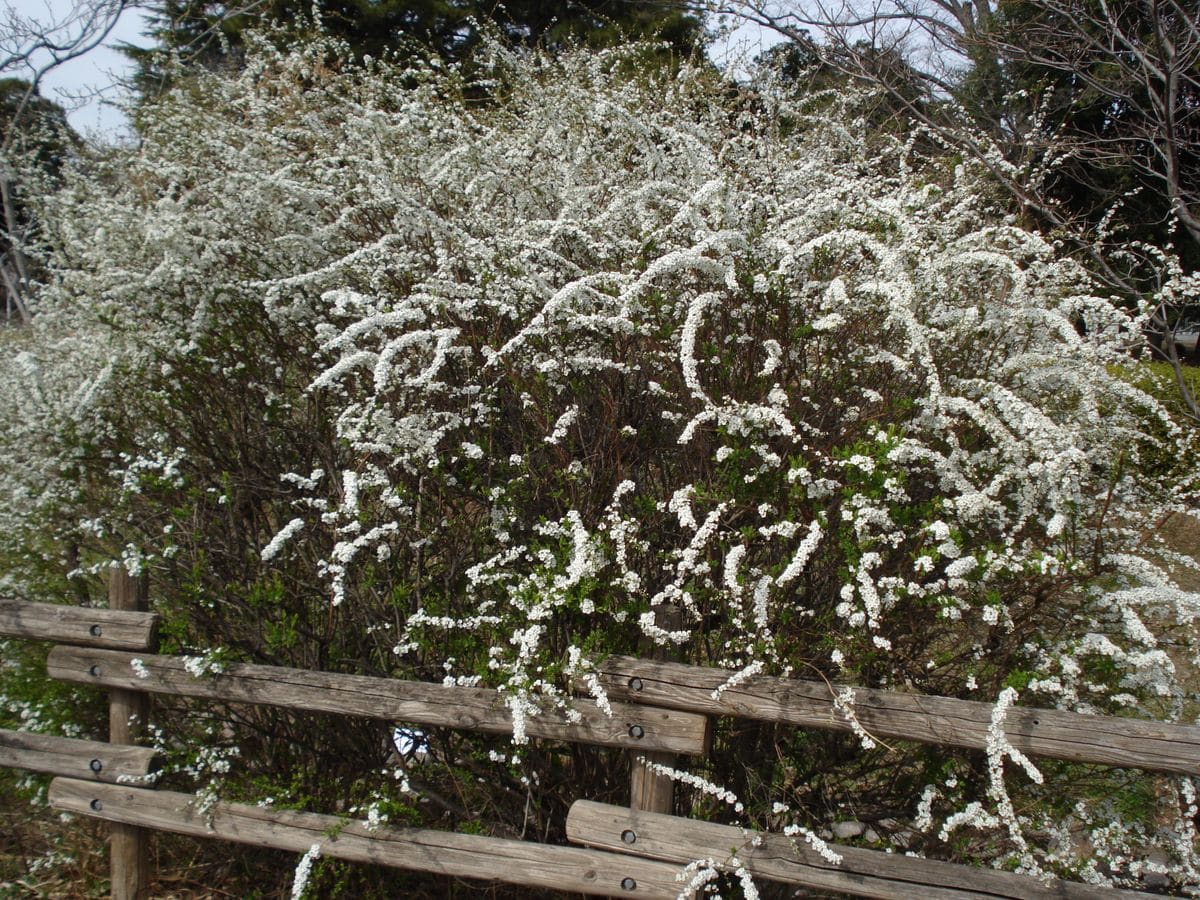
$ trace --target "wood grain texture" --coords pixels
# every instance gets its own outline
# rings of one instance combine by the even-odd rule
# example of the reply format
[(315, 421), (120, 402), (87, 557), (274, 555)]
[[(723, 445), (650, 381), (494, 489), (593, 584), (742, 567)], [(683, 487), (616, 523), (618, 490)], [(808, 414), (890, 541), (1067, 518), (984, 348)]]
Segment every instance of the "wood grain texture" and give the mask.
[(143, 779), (155, 769), (157, 754), (153, 749), (55, 736), (19, 732), (0, 729), (0, 766), (23, 769), (42, 773), (117, 784), (121, 779)]
[[(677, 863), (710, 856), (720, 864), (734, 855), (756, 877), (826, 891), (891, 900), (1065, 900), (1144, 898), (1144, 894), (1056, 880), (1046, 882), (1027, 876), (851, 847), (830, 845), (842, 858), (840, 865), (827, 861), (802, 839), (775, 834), (746, 834), (741, 828), (646, 812), (579, 800), (571, 807), (567, 824), (568, 838), (575, 843)], [(760, 837), (759, 847), (751, 846), (751, 837)]]
[[(196, 677), (187, 672), (183, 657), (144, 655), (87, 648), (55, 647), (48, 657), (47, 668), (51, 677), (70, 682), (157, 693), (239, 702), (504, 734), (512, 732), (512, 716), (495, 690), (249, 664), (232, 664), (221, 674)], [(649, 751), (660, 750), (696, 755), (705, 751), (708, 725), (707, 716), (621, 703), (612, 704), (614, 715), (610, 718), (589, 701), (577, 701), (572, 708), (581, 716), (578, 724), (570, 721), (566, 712), (550, 708), (525, 722), (528, 736)], [(139, 678), (130, 663), (141, 658), (147, 678)], [(637, 725), (643, 737), (635, 737)]]
[[(149, 834), (140, 828), (123, 824), (113, 824), (110, 833), (111, 885), (111, 900), (141, 900), (146, 896), (150, 875), (149, 852)], [(115, 744), (134, 744), (146, 733), (151, 701), (146, 694), (129, 690), (113, 689), (109, 695), (109, 742)], [(108, 595), (110, 610), (133, 615), (144, 614), (147, 603), (147, 583), (145, 579), (132, 576), (122, 567), (114, 567), (109, 570)]]
[(49, 799), (53, 808), (144, 828), (305, 853), (316, 843), (325, 857), (466, 878), (498, 881), (566, 892), (624, 898), (675, 898), (680, 888), (675, 879), (679, 866), (600, 851), (422, 829), (381, 827), (371, 833), (363, 823), (329, 815), (268, 809), (242, 804), (218, 803), (206, 815), (195, 811), (195, 795), (170, 792), (156, 792), (56, 778), (50, 786)]
[(678, 760), (676, 754), (651, 752), (644, 754), (636, 754), (631, 763), (631, 778), (630, 807), (635, 810), (643, 810), (662, 813), (674, 813), (674, 802), (675, 784), (674, 780), (651, 769), (647, 763), (663, 765), (673, 768), (677, 768)]
[[(612, 656), (597, 667), (600, 682), (612, 698), (713, 715), (726, 715), (820, 729), (850, 731), (848, 720), (833, 706), (834, 691), (842, 686), (815, 681), (755, 676), (723, 691), (717, 699), (712, 695), (733, 673), (724, 670)], [(1062, 711), (1011, 706), (1004, 723), (1010, 744), (1029, 755), (1186, 774), (1200, 774), (1200, 727), (1120, 717), (1086, 715)], [(860, 723), (871, 735), (977, 749), (985, 748), (993, 707), (990, 703), (861, 688), (855, 688), (854, 711)]]
[(0, 636), (39, 640), (50, 640), (60, 643), (128, 650), (146, 649), (154, 646), (157, 638), (158, 616), (152, 613), (90, 608), (30, 602), (0, 598)]

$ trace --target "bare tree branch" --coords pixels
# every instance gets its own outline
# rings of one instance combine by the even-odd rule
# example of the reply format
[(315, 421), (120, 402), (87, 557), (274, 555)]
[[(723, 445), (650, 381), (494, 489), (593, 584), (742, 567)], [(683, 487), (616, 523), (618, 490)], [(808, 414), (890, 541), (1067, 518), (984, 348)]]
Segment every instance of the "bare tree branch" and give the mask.
[[(922, 128), (983, 164), (1026, 212), (1071, 241), (1106, 285), (1133, 299), (1147, 294), (1147, 276), (1130, 272), (1131, 247), (1105, 233), (1113, 213), (1125, 199), (1109, 172), (1128, 172), (1160, 199), (1158, 227), (1178, 226), (1171, 239), (1183, 242), (1192, 259), (1200, 259), (1200, 8), (1193, 2), (1158, 0), (1118, 3), (1113, 0), (1030, 0), (1001, 8), (991, 0), (802, 0), (721, 0), (716, 11), (755, 23), (803, 47), (807, 55), (877, 89)], [(1175, 338), (1183, 308), (1160, 303), (1151, 316), (1149, 330), (1156, 353), (1174, 368), (1180, 392), (1191, 415), (1200, 422), (1200, 407), (1183, 378)], [(1070, 176), (1100, 199), (1107, 197), (1108, 214), (1089, 217), (1059, 201), (1052, 187), (1069, 167)], [(1015, 90), (1022, 75), (1059, 73), (1056, 126), (1037, 108), (1038, 98)], [(903, 51), (904, 71), (875, 65), (879, 51)], [(968, 77), (992, 79), (985, 96), (971, 96)], [(1075, 126), (1077, 110), (1089, 110), (1096, 121)]]
[(40, 88), (46, 74), (65, 63), (85, 55), (106, 41), (124, 12), (135, 5), (134, 0), (77, 0), (66, 13), (55, 16), (47, 4), (41, 16), (20, 10), (9, 0), (5, 0), (0, 7), (0, 75), (15, 77), (25, 84), (24, 90), (7, 114), (0, 136), (0, 210), (6, 248), (0, 268), (9, 311), (16, 309), (23, 322), (28, 320), (29, 265), (24, 250), (27, 226), (20, 219), (16, 197), (16, 173), (13, 156), (17, 137), (26, 126), (27, 113)]

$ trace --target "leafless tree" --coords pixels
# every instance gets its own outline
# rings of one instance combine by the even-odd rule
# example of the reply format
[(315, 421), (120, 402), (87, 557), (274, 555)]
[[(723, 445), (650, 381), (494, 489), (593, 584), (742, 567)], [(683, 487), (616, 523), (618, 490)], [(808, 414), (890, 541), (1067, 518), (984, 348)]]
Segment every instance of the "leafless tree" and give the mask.
[[(1002, 3), (997, 0), (719, 0), (716, 11), (751, 21), (802, 46), (808, 55), (884, 91), (906, 116), (985, 165), (1034, 219), (1070, 240), (1111, 288), (1129, 297), (1158, 296), (1148, 329), (1154, 349), (1175, 368), (1177, 385), (1191, 415), (1200, 422), (1200, 409), (1183, 376), (1175, 336), (1187, 305), (1200, 303), (1200, 297), (1155, 290), (1153, 253), (1139, 266), (1130, 264), (1139, 248), (1110, 231), (1113, 211), (1127, 200), (1114, 172), (1129, 172), (1142, 190), (1155, 193), (1160, 230), (1169, 233), (1182, 257), (1200, 260), (1200, 5), (1193, 0), (1030, 0)], [(1086, 216), (1062, 201), (1051, 187), (1067, 168), (1098, 197), (1105, 198), (1111, 214)], [(1085, 102), (1095, 120), (1090, 128), (1070, 128), (1072, 110)], [(1031, 71), (1061, 94), (1027, 91)], [(881, 65), (879, 60), (903, 58), (904, 66)], [(1059, 118), (1046, 117), (1048, 104), (1057, 104)]]
[(0, 281), (6, 296), (6, 305), (10, 318), (14, 311), (24, 322), (29, 316), (27, 298), (30, 281), (29, 261), (23, 249), (27, 226), (18, 212), (16, 173), (13, 156), (18, 136), (25, 125), (32, 102), (36, 99), (45, 76), (54, 69), (95, 49), (107, 39), (123, 13), (135, 4), (130, 0), (76, 0), (66, 12), (55, 15), (48, 3), (39, 13), (29, 13), (32, 4), (15, 5), (9, 0), (0, 5), (0, 75), (18, 78), (25, 87), (12, 102), (0, 132), (0, 208), (3, 214), (4, 239), (0, 245)]

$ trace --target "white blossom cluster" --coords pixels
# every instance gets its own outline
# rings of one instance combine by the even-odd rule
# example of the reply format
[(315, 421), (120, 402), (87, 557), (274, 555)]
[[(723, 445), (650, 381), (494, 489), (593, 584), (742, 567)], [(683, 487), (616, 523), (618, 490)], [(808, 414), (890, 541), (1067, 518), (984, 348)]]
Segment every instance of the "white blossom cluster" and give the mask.
[(321, 857), (321, 848), (319, 843), (313, 843), (307, 852), (302, 855), (296, 866), (293, 879), (293, 885), (291, 895), (292, 900), (300, 900), (305, 896), (314, 863)]

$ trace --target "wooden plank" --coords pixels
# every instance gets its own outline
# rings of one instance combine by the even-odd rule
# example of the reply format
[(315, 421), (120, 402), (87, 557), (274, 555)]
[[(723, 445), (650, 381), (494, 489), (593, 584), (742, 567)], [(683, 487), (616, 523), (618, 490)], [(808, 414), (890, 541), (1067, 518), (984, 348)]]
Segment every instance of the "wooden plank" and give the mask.
[[(149, 852), (149, 834), (145, 830), (126, 824), (113, 824), (110, 835), (111, 900), (140, 900), (146, 896), (150, 873)], [(150, 709), (148, 696), (136, 691), (113, 689), (109, 696), (109, 742), (115, 744), (134, 744), (145, 734)], [(109, 570), (109, 606), (111, 610), (135, 614), (143, 613), (147, 604), (147, 583), (145, 579), (132, 577), (123, 567), (115, 566)]]
[[(185, 669), (185, 658), (59, 646), (50, 651), (47, 666), (50, 676), (65, 681), (149, 692), (273, 706), (511, 735), (512, 716), (496, 690), (342, 674), (242, 663), (230, 664), (223, 673), (195, 677)], [(570, 707), (580, 715), (579, 723), (571, 722), (566, 711), (549, 708), (525, 721), (528, 736), (643, 750), (661, 750), (694, 755), (705, 751), (708, 723), (706, 716), (615, 702), (611, 719), (589, 701), (577, 701)], [(142, 679), (130, 663), (140, 658)]]
[(0, 598), (0, 636), (127, 650), (147, 649), (155, 646), (159, 616), (145, 612), (90, 608), (31, 602)]
[(414, 828), (382, 827), (369, 832), (364, 823), (333, 816), (221, 802), (206, 813), (196, 812), (196, 796), (172, 792), (153, 792), (119, 786), (97, 785), (69, 779), (56, 779), (51, 785), (48, 797), (53, 808), (116, 822), (136, 824), (144, 828), (305, 853), (314, 844), (320, 845), (321, 856), (458, 877), (498, 881), (581, 894), (638, 898), (676, 898), (681, 886), (675, 880), (678, 866), (592, 850)]
[(112, 783), (135, 779), (141, 784), (156, 768), (156, 751), (148, 748), (116, 745), (102, 742), (0, 729), (0, 765), (55, 775)]
[(803, 839), (746, 831), (741, 828), (577, 800), (568, 814), (567, 829), (569, 840), (594, 847), (677, 863), (710, 857), (722, 864), (734, 855), (756, 877), (815, 889), (890, 900), (1062, 900), (1145, 898), (1145, 894), (1057, 880), (1044, 881), (1027, 876), (852, 847), (829, 845), (842, 859), (838, 865), (825, 859)]
[(635, 810), (643, 810), (664, 813), (674, 812), (674, 802), (675, 784), (673, 779), (650, 768), (652, 763), (674, 768), (678, 766), (677, 754), (657, 752), (648, 752), (644, 754), (636, 754), (631, 763), (631, 778), (630, 807)]
[[(730, 678), (731, 671), (625, 657), (610, 657), (597, 667), (600, 682), (611, 698), (712, 715), (726, 715), (820, 729), (850, 731), (848, 720), (833, 706), (834, 692), (842, 687), (823, 682), (755, 676), (712, 696)], [(1026, 707), (1010, 707), (1005, 720), (1005, 732), (1012, 745), (1026, 754), (1078, 761), (1186, 774), (1200, 774), (1200, 727), (1129, 718), (1090, 715)], [(872, 735), (984, 750), (993, 709), (990, 703), (854, 687), (853, 709), (859, 722)]]

